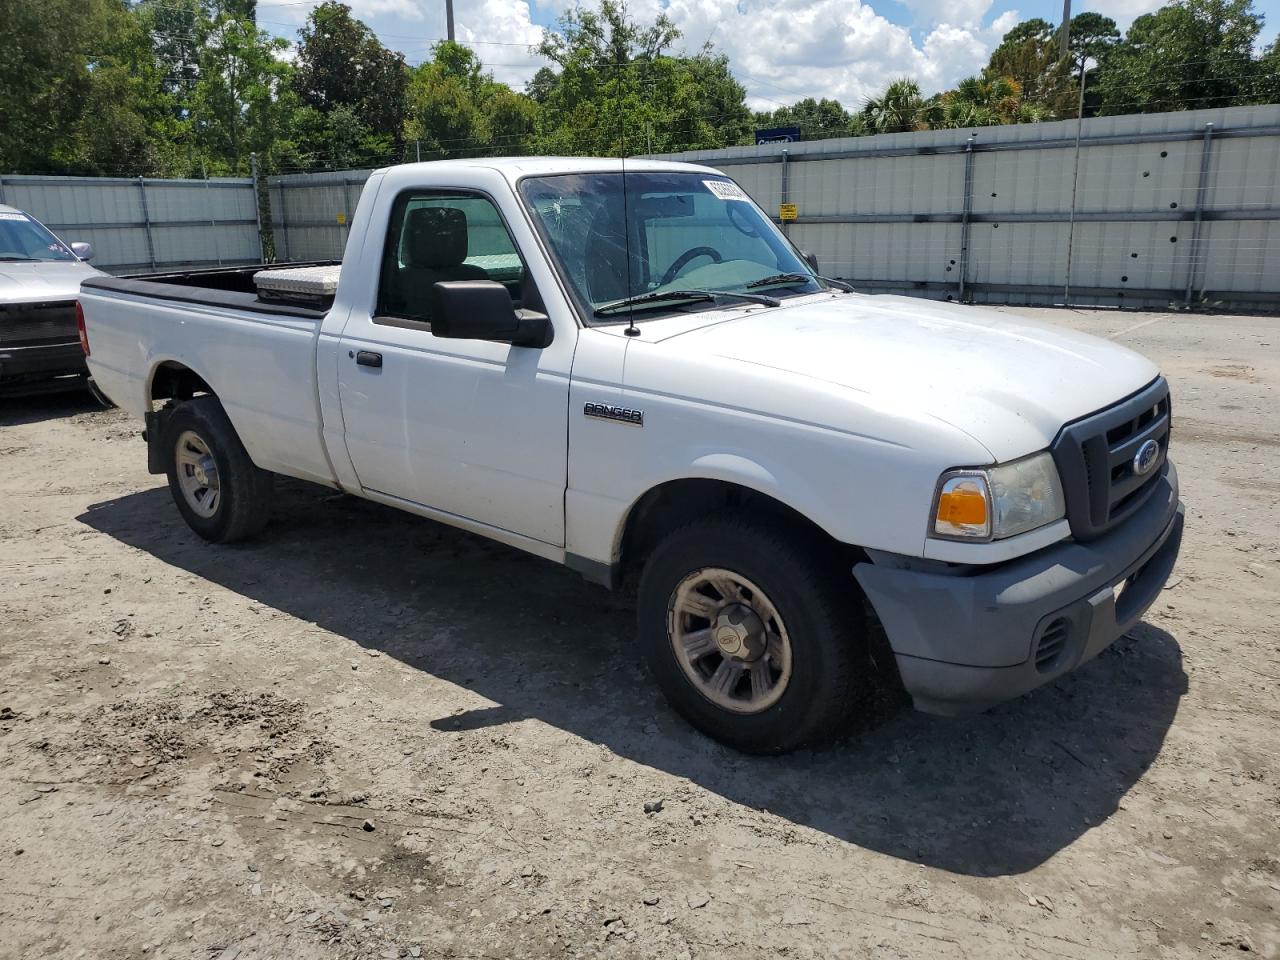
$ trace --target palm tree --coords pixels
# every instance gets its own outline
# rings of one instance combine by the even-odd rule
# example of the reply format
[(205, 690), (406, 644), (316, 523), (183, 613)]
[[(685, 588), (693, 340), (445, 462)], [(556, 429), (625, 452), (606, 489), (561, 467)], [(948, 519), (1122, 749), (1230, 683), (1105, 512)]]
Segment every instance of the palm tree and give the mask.
[(867, 125), (873, 133), (910, 132), (927, 128), (927, 104), (923, 97), (918, 83), (910, 78), (900, 78), (892, 81), (880, 96), (868, 100), (863, 110)]
[(1028, 122), (1043, 119), (1046, 112), (1042, 107), (1023, 102), (1021, 85), (1011, 77), (985, 72), (981, 76), (965, 78), (956, 88), (941, 95), (935, 125), (948, 128), (983, 126)]

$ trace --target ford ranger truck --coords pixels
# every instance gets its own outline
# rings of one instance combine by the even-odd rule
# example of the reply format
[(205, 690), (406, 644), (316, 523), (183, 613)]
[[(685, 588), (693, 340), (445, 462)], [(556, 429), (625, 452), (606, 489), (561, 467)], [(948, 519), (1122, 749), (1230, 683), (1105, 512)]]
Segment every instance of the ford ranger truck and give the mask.
[(1136, 624), (1163, 587), (1179, 551), (1184, 517), (1170, 447), (1170, 388), (1151, 361), (1111, 341), (974, 307), (858, 293), (824, 278), (734, 181), (710, 167), (641, 160), (512, 158), (449, 161), (393, 167), (371, 174), (358, 204), (341, 264), (310, 264), (299, 273), (255, 267), (84, 282), (81, 298), (90, 370), (105, 393), (144, 422), (150, 471), (166, 474), (177, 510), (200, 536), (220, 544), (258, 533), (268, 523), (274, 475), (299, 478), (472, 531), (567, 566), (602, 585), (635, 585), (638, 644), (669, 702), (699, 730), (745, 751), (777, 753), (837, 736), (889, 686), (929, 713), (981, 710), (1050, 682), (1088, 661)]

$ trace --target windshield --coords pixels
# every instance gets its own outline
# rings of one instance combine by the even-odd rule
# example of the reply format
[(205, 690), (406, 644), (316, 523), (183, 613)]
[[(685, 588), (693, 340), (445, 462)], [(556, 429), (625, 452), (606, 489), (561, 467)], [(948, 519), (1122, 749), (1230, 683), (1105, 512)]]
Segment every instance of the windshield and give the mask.
[(733, 295), (749, 294), (763, 300), (816, 292), (824, 287), (789, 242), (736, 184), (719, 174), (645, 171), (625, 174), (617, 173), (574, 174), (525, 179), (521, 185), (522, 195), (574, 294), (588, 316), (605, 323), (675, 311), (706, 309)]
[(77, 259), (68, 248), (43, 226), (23, 213), (0, 211), (0, 262), (29, 261), (73, 261)]

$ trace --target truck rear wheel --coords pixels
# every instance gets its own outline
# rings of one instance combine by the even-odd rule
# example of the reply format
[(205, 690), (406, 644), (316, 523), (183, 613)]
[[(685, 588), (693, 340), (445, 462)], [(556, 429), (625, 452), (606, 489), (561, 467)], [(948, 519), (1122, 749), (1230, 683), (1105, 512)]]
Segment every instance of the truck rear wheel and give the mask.
[(670, 534), (650, 555), (641, 578), (638, 597), (639, 636), (653, 675), (676, 710), (703, 733), (747, 753), (779, 753), (833, 739), (846, 732), (855, 713), (869, 709), (874, 675), (863, 618), (852, 583), (840, 580), (841, 569), (817, 539), (799, 536), (781, 524), (754, 523), (730, 514), (697, 521)]
[(273, 475), (253, 464), (219, 401), (213, 396), (200, 396), (178, 405), (168, 417), (164, 432), (163, 447), (166, 452), (168, 484), (175, 503), (189, 526), (202, 537), (212, 542), (227, 543), (253, 535), (264, 527), (270, 516)]

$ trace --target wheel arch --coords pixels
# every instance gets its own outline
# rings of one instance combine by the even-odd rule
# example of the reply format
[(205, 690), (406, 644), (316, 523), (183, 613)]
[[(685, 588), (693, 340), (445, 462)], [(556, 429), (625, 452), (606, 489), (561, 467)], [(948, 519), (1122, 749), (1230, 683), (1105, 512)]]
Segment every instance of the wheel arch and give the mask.
[(175, 358), (153, 360), (146, 384), (146, 401), (148, 410), (154, 410), (158, 402), (169, 400), (180, 402), (201, 394), (219, 396), (207, 379), (184, 362)]
[(702, 469), (653, 485), (633, 501), (620, 520), (614, 542), (613, 581), (623, 582), (631, 579), (660, 539), (669, 532), (703, 515), (723, 510), (739, 510), (782, 522), (853, 563), (864, 557), (861, 547), (843, 543), (796, 505), (780, 494), (778, 481), (765, 466), (735, 455), (721, 454), (702, 458), (694, 466)]

